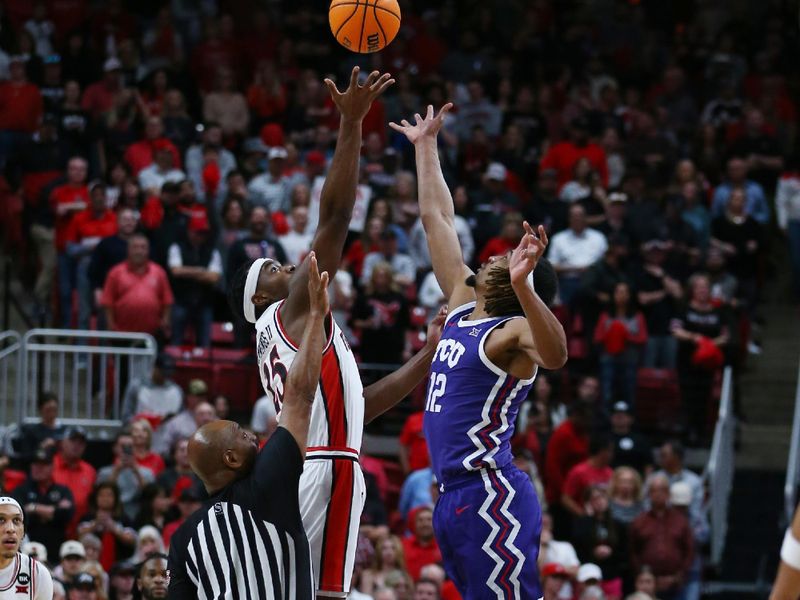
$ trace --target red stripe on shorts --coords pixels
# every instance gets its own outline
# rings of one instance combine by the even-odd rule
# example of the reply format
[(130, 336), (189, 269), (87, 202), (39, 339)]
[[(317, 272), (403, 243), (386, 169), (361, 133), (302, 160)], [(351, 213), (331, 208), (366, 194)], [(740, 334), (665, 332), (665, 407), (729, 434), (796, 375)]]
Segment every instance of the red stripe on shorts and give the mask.
[(333, 460), (333, 486), (331, 498), (328, 506), (321, 559), (319, 585), (319, 590), (327, 592), (344, 592), (345, 563), (350, 531), (350, 524), (354, 491), (354, 462), (349, 460)]

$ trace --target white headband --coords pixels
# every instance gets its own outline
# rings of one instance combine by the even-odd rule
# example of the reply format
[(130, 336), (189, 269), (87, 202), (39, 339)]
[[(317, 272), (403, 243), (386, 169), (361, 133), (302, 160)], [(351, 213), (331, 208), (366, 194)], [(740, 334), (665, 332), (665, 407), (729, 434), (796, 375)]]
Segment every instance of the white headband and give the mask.
[(243, 309), (244, 315), (247, 321), (254, 324), (256, 323), (255, 308), (252, 298), (256, 291), (259, 275), (264, 263), (271, 259), (260, 258), (254, 261), (249, 270), (247, 276), (244, 290), (243, 305)]
[(6, 496), (0, 496), (0, 505), (11, 505), (15, 507), (19, 510), (21, 514), (24, 514), (21, 505), (14, 499), (10, 497)]

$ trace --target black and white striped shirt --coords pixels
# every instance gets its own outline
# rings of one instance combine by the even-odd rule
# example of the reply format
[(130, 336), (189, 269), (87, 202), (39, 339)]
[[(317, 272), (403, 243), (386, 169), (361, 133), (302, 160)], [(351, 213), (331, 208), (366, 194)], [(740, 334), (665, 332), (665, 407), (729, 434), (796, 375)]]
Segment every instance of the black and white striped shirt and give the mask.
[(303, 465), (302, 457), (293, 436), (284, 428), (279, 427), (258, 455), (252, 472), (249, 476), (233, 483), (211, 497), (181, 525), (171, 539), (169, 559), (170, 579), (168, 598), (202, 600), (307, 600), (315, 597), (309, 546), (300, 517), (298, 498), (298, 484)]

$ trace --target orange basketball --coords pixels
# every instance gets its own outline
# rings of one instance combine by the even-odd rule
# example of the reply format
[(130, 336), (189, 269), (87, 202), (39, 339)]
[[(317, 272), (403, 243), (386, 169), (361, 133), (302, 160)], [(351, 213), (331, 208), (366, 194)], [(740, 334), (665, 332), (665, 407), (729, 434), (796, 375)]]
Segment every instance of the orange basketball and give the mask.
[(332, 33), (337, 41), (346, 48), (356, 53), (370, 53), (382, 50), (394, 39), (399, 30), (401, 19), (400, 7), (397, 0), (332, 0), (329, 10), (329, 21)]

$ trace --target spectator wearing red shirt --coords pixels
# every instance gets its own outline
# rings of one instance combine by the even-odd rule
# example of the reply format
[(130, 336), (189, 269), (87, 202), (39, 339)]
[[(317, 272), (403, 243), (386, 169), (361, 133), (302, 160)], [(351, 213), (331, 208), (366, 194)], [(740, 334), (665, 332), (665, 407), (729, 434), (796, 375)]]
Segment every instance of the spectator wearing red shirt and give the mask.
[(0, 454), (0, 490), (5, 494), (9, 494), (27, 479), (25, 472), (12, 469), (9, 469), (10, 459), (4, 454)]
[(76, 525), (83, 517), (89, 509), (89, 499), (93, 490), (96, 479), (96, 469), (82, 459), (87, 445), (87, 434), (81, 426), (73, 426), (66, 429), (60, 450), (54, 457), (53, 464), (53, 481), (70, 489), (74, 500), (75, 511), (68, 527), (69, 534), (74, 534)]
[(400, 442), (400, 462), (405, 474), (428, 467), (430, 463), (428, 448), (423, 431), (423, 419), (424, 413), (420, 411), (410, 415), (407, 419), (400, 434), (399, 440)]
[(694, 552), (693, 534), (687, 517), (679, 510), (668, 505), (670, 490), (669, 480), (665, 476), (656, 475), (650, 481), (649, 494), (651, 509), (637, 517), (632, 523), (629, 531), (631, 572), (639, 572), (644, 565), (649, 566), (656, 578), (656, 590), (660, 598), (679, 598), (686, 576), (693, 562)]
[(609, 484), (613, 475), (613, 469), (609, 466), (613, 457), (613, 443), (610, 437), (603, 435), (592, 437), (589, 444), (589, 458), (573, 467), (569, 472), (564, 483), (561, 499), (562, 505), (573, 515), (580, 516), (585, 514), (584, 504), (590, 487), (597, 484)]
[(164, 137), (164, 127), (162, 118), (158, 116), (152, 116), (147, 119), (143, 139), (128, 146), (123, 158), (130, 167), (133, 175), (138, 178), (139, 172), (154, 163), (154, 148), (158, 146), (169, 150), (172, 156), (172, 166), (179, 170), (181, 166), (181, 159), (179, 151), (171, 141)]
[(153, 430), (148, 420), (144, 419), (138, 419), (131, 424), (131, 434), (133, 445), (133, 452), (136, 463), (142, 467), (150, 469), (157, 478), (165, 469), (165, 464), (163, 458), (158, 454), (151, 451), (151, 447)]
[(166, 274), (162, 268), (149, 260), (149, 242), (144, 235), (135, 235), (128, 241), (128, 260), (114, 267), (107, 276), (102, 296), (102, 303), (105, 308), (108, 327), (113, 331), (126, 331), (143, 332), (152, 334), (167, 333), (170, 327), (170, 317), (173, 297)]
[(269, 60), (261, 60), (258, 65), (253, 82), (249, 87), (246, 94), (247, 102), (259, 126), (264, 123), (280, 119), (287, 107), (287, 93), (285, 87), (279, 78), (273, 62)]
[(408, 573), (415, 582), (420, 578), (420, 572), (424, 566), (433, 563), (439, 563), (443, 560), (434, 536), (433, 523), (433, 510), (429, 507), (420, 507), (410, 512), (408, 520), (409, 527), (413, 531), (412, 535), (403, 539), (404, 556)]
[(554, 430), (548, 442), (545, 458), (545, 486), (546, 498), (549, 505), (554, 522), (554, 526), (559, 536), (566, 534), (571, 530), (569, 515), (560, 503), (566, 479), (571, 468), (588, 457), (588, 430), (592, 405), (586, 402), (576, 401), (569, 407), (568, 418)]
[(555, 169), (557, 173), (559, 189), (565, 184), (572, 179), (575, 164), (582, 158), (587, 158), (595, 171), (599, 173), (604, 187), (608, 187), (608, 173), (607, 158), (605, 152), (601, 146), (589, 141), (589, 127), (588, 120), (584, 117), (578, 117), (571, 122), (571, 140), (561, 142), (552, 146), (543, 157), (540, 163), (540, 172), (550, 169)]
[(121, 63), (117, 58), (111, 57), (104, 62), (104, 78), (88, 86), (85, 91), (80, 106), (89, 113), (95, 121), (114, 107), (117, 98), (123, 88), (122, 79)]
[(76, 285), (78, 293), (78, 328), (83, 329), (88, 329), (94, 300), (92, 288), (89, 277), (89, 268), (92, 252), (102, 239), (116, 234), (118, 230), (116, 213), (107, 208), (106, 185), (102, 182), (93, 182), (90, 187), (90, 206), (84, 210), (74, 215), (66, 235), (66, 249), (69, 256), (76, 264)]
[(162, 538), (165, 546), (168, 550), (170, 542), (172, 536), (189, 515), (193, 513), (201, 507), (200, 497), (197, 491), (194, 487), (186, 487), (180, 494), (177, 504), (178, 510), (180, 515), (178, 519), (167, 524), (162, 533)]
[(517, 247), (521, 238), (524, 233), (522, 226), (523, 219), (521, 214), (516, 212), (506, 213), (503, 219), (502, 227), (499, 235), (489, 239), (480, 254), (478, 259), (480, 264), (487, 263), (492, 256), (504, 256), (510, 251)]
[(210, 92), (212, 88), (216, 74), (220, 68), (236, 69), (237, 63), (237, 49), (232, 40), (222, 38), (220, 30), (220, 20), (214, 19), (207, 19), (204, 24), (204, 40), (193, 49), (189, 67), (195, 81), (202, 92)]
[(80, 157), (74, 157), (69, 160), (67, 167), (67, 182), (53, 189), (49, 197), (50, 206), (55, 215), (55, 232), (54, 236), (57, 255), (58, 278), (60, 309), (63, 328), (69, 328), (71, 324), (72, 312), (72, 295), (76, 285), (76, 263), (66, 250), (67, 242), (72, 221), (77, 213), (86, 209), (89, 203), (89, 195), (88, 188), (85, 182), (88, 171), (88, 164), (86, 160)]
[(0, 84), (0, 130), (31, 134), (36, 131), (40, 123), (43, 111), (43, 100), (38, 86), (28, 81), (26, 74), (26, 64), (27, 58), (23, 55), (16, 55), (9, 58), (9, 79)]

